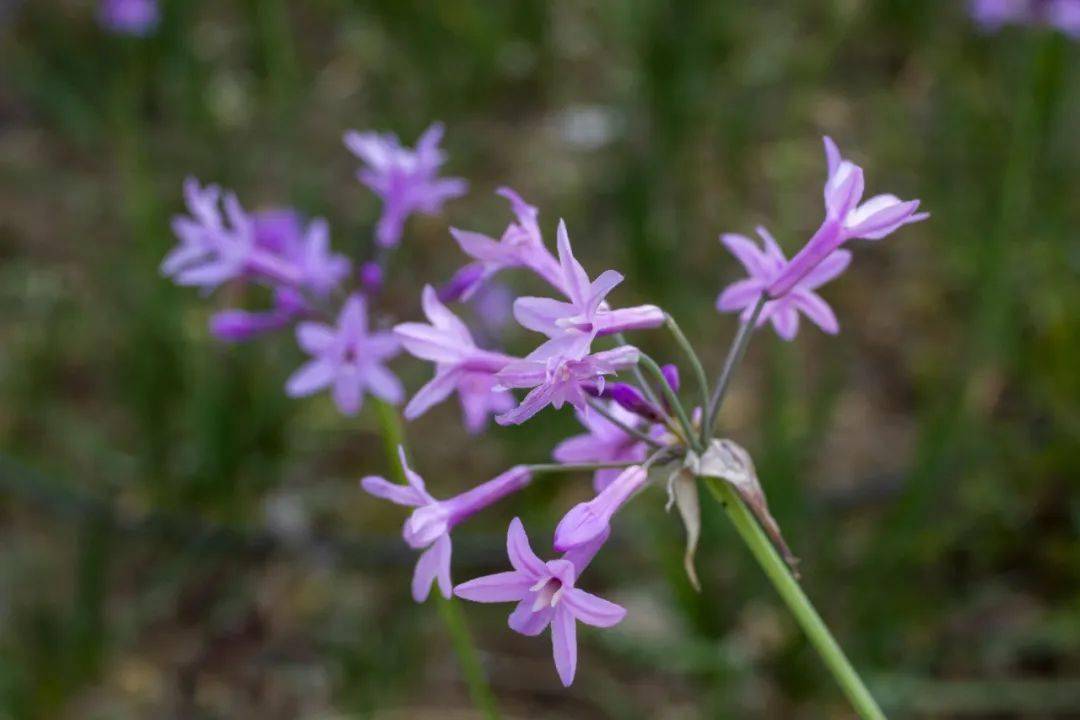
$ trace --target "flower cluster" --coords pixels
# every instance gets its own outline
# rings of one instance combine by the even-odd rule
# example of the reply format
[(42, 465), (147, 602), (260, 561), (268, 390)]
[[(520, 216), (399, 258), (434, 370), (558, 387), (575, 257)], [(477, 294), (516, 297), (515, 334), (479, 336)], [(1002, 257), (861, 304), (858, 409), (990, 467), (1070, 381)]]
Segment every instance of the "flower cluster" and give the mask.
[(98, 9), (98, 19), (101, 26), (110, 32), (119, 35), (146, 36), (152, 33), (156, 28), (160, 20), (160, 13), (157, 0), (101, 0)]
[(972, 18), (987, 32), (996, 32), (1006, 25), (1041, 25), (1054, 28), (1075, 39), (1080, 38), (1080, 0), (970, 0), (969, 9)]
[[(864, 173), (826, 137), (825, 216), (817, 231), (789, 262), (767, 229), (758, 228), (761, 245), (741, 235), (725, 234), (720, 239), (749, 274), (723, 290), (716, 303), (721, 312), (741, 312), (742, 326), (712, 396), (699, 359), (673, 319), (657, 305), (616, 306), (609, 299), (625, 278), (612, 268), (591, 275), (575, 256), (565, 222), (558, 222), (553, 253), (542, 234), (537, 210), (512, 189), (499, 189), (514, 216), (499, 237), (454, 228), (449, 231), (469, 260), (442, 286), (424, 285), (419, 297), (426, 322), (401, 322), (388, 331), (369, 328), (367, 305), (383, 282), (382, 264), (366, 262), (355, 275), (360, 289), (344, 289), (354, 275), (350, 261), (330, 250), (326, 223), (283, 210), (247, 213), (233, 195), (191, 180), (184, 186), (189, 213), (173, 222), (179, 244), (162, 263), (162, 271), (178, 283), (211, 291), (226, 282), (254, 283), (272, 289), (273, 308), (260, 312), (232, 309), (217, 314), (210, 325), (218, 338), (235, 341), (294, 324), (298, 346), (311, 358), (286, 381), (286, 393), (300, 397), (328, 389), (343, 414), (358, 413), (366, 392), (394, 405), (404, 400), (403, 386), (385, 364), (400, 351), (433, 365), (433, 375), (406, 403), (403, 416), (411, 421), (456, 393), (468, 431), (481, 432), (492, 417), (501, 425), (522, 425), (548, 407), (572, 406), (585, 432), (563, 440), (553, 449), (554, 464), (517, 465), (492, 479), (447, 499), (436, 499), (399, 449), (403, 485), (372, 475), (360, 481), (367, 494), (413, 509), (401, 528), (405, 542), (420, 553), (413, 576), (412, 596), (421, 603), (436, 585), (441, 594), (479, 602), (515, 602), (509, 627), (529, 637), (550, 629), (557, 675), (567, 686), (577, 669), (576, 623), (606, 628), (621, 622), (626, 610), (579, 587), (584, 571), (611, 534), (617, 513), (659, 477), (665, 477), (670, 504), (677, 505), (687, 532), (687, 570), (696, 586), (692, 560), (698, 534), (697, 477), (712, 477), (729, 483), (787, 558), (789, 554), (767, 507), (749, 455), (730, 440), (712, 439), (713, 425), (732, 369), (754, 327), (770, 322), (785, 341), (796, 337), (801, 313), (829, 334), (840, 331), (836, 315), (816, 291), (851, 265), (852, 251), (841, 247), (853, 239), (880, 240), (904, 225), (927, 218), (917, 202), (881, 194), (863, 201)], [(519, 519), (511, 521), (506, 538), (510, 570), (453, 585), (451, 531), (469, 518), (550, 473), (592, 471), (594, 494), (565, 513), (553, 532), (552, 547), (561, 556), (544, 562), (534, 553)], [(433, 212), (465, 190), (464, 181), (436, 177), (445, 156), (438, 148), (443, 128), (435, 125), (409, 150), (388, 134), (348, 133), (345, 144), (367, 164), (359, 177), (385, 204), (374, 235), (377, 258), (400, 240), (408, 214)], [(548, 296), (515, 298), (512, 316), (536, 341), (520, 355), (491, 346), (455, 312), (451, 305), (481, 296), (499, 273), (512, 269), (526, 270), (547, 286)], [(622, 335), (666, 326), (691, 362), (701, 394), (701, 404), (687, 413), (679, 396), (682, 384), (675, 364), (660, 365)], [(330, 310), (341, 296), (345, 297), (337, 313)]]

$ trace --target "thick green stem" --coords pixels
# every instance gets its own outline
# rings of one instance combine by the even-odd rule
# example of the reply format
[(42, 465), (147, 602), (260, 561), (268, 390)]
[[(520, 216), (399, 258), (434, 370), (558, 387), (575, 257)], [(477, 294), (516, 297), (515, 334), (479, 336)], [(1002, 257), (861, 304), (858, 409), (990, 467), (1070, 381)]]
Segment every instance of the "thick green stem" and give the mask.
[[(497, 720), (499, 716), (494, 695), (488, 683), (463, 615), (453, 599), (442, 598), (441, 594), (438, 598), (439, 613), (447, 629), (469, 690), (470, 697), (477, 708), (487, 720)], [(389, 465), (399, 483), (407, 483), (397, 455), (399, 445), (404, 445), (403, 428), (396, 408), (378, 399), (373, 399)]]
[(743, 540), (791, 612), (859, 715), (864, 720), (885, 720), (885, 716), (843, 651), (769, 539), (750, 512), (728, 484), (715, 478), (703, 478), (709, 491), (723, 507)]

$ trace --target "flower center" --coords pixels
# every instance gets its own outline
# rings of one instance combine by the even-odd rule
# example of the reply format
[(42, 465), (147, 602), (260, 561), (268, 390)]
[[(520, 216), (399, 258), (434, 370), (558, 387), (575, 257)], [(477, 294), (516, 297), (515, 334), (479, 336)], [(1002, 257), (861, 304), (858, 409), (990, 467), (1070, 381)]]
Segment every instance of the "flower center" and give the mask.
[(564, 587), (560, 580), (553, 576), (539, 580), (534, 586), (529, 589), (537, 593), (536, 598), (532, 607), (532, 612), (537, 612), (547, 607), (553, 607), (558, 603), (561, 598)]

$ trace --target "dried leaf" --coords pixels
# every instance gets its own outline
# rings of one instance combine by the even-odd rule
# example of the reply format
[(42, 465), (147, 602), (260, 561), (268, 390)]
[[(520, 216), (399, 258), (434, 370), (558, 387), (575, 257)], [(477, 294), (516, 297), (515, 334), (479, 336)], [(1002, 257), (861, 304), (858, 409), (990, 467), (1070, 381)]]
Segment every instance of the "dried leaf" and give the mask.
[(684, 555), (684, 567), (691, 585), (700, 593), (701, 586), (694, 564), (694, 559), (700, 536), (701, 528), (700, 506), (696, 476), (684, 467), (678, 467), (670, 474), (667, 487), (669, 500), (666, 509), (670, 510), (672, 504), (676, 505), (686, 530), (686, 547)]
[[(794, 556), (784, 539), (778, 525), (770, 512), (751, 457), (747, 451), (736, 443), (727, 439), (714, 439), (700, 459), (694, 456), (692, 468), (698, 475), (722, 479), (732, 487), (758, 520), (760, 524), (781, 552), (785, 561), (797, 576), (798, 558)], [(691, 454), (687, 454), (686, 462), (691, 463)]]

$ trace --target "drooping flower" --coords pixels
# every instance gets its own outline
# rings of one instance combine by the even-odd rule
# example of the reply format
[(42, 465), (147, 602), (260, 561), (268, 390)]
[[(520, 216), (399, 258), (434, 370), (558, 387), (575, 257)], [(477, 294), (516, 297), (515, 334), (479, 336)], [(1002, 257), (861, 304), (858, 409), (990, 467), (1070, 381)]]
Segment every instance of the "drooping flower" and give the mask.
[[(757, 321), (758, 327), (770, 321), (778, 335), (785, 340), (792, 341), (798, 332), (800, 311), (825, 332), (832, 334), (839, 332), (839, 324), (830, 306), (814, 290), (840, 275), (847, 267), (852, 257), (851, 251), (840, 249), (833, 252), (778, 299), (765, 302)], [(721, 241), (743, 265), (749, 276), (728, 286), (718, 297), (716, 307), (721, 312), (741, 311), (741, 321), (747, 322), (759, 298), (783, 271), (787, 263), (782, 251), (766, 228), (760, 227), (756, 230), (763, 240), (761, 249), (750, 238), (735, 234), (722, 235)]]
[(574, 584), (606, 538), (601, 537), (566, 554), (562, 558), (543, 562), (532, 550), (520, 519), (514, 518), (509, 527), (507, 538), (507, 552), (513, 570), (477, 578), (456, 586), (453, 593), (467, 600), (486, 603), (518, 602), (510, 616), (508, 625), (515, 631), (528, 636), (537, 636), (550, 626), (555, 666), (563, 686), (571, 685), (576, 673), (577, 659), (576, 623), (580, 621), (586, 624), (604, 628), (617, 625), (627, 614), (623, 607), (577, 588)]
[(497, 273), (508, 268), (523, 267), (530, 269), (550, 284), (561, 290), (561, 274), (559, 263), (545, 246), (537, 220), (538, 210), (526, 202), (513, 189), (502, 187), (495, 192), (509, 201), (516, 220), (508, 225), (499, 240), (480, 233), (451, 228), (450, 232), (465, 254), (473, 258), (475, 262), (465, 266), (456, 274), (443, 295), (443, 299), (468, 299), (480, 286)]
[(288, 287), (280, 287), (274, 290), (273, 307), (267, 311), (257, 312), (235, 309), (228, 309), (215, 313), (210, 320), (210, 331), (218, 339), (224, 342), (243, 342), (264, 334), (288, 327), (307, 312), (308, 304), (299, 291)]
[(110, 32), (121, 35), (146, 36), (155, 30), (160, 20), (160, 15), (157, 0), (101, 0), (98, 9), (98, 19), (101, 26)]
[[(644, 461), (647, 449), (643, 441), (625, 432), (622, 428), (596, 412), (584, 413), (577, 411), (577, 418), (588, 432), (567, 438), (554, 448), (553, 457), (556, 461), (564, 464), (583, 463), (610, 463)], [(641, 424), (641, 417), (613, 402), (608, 409), (612, 416), (629, 427), (636, 428)], [(617, 468), (605, 468), (594, 471), (594, 488), (598, 493), (608, 486), (622, 471)]]
[(521, 297), (514, 302), (514, 316), (523, 327), (548, 335), (550, 344), (558, 348), (559, 353), (572, 358), (580, 357), (588, 352), (595, 337), (599, 334), (611, 334), (627, 330), (657, 327), (663, 324), (665, 316), (661, 309), (652, 305), (610, 311), (604, 303), (604, 299), (623, 279), (623, 275), (613, 270), (604, 271), (593, 282), (573, 254), (564, 221), (560, 221), (557, 232), (557, 243), (559, 263), (559, 283), (555, 286), (565, 294), (569, 302), (549, 298)]
[(564, 552), (592, 541), (610, 531), (610, 522), (615, 513), (647, 482), (647, 472), (641, 465), (633, 465), (623, 470), (590, 501), (580, 503), (567, 512), (556, 527), (553, 544), (556, 551)]
[(414, 149), (402, 146), (395, 134), (349, 131), (343, 136), (346, 147), (366, 164), (358, 173), (357, 178), (383, 201), (383, 209), (376, 228), (376, 240), (382, 247), (394, 247), (400, 242), (406, 220), (412, 213), (437, 214), (446, 201), (462, 196), (467, 190), (467, 182), (460, 178), (440, 178), (437, 173), (447, 158), (439, 146), (444, 130), (440, 123), (434, 123), (422, 134)]
[(410, 547), (424, 551), (418, 560), (412, 582), (412, 594), (415, 602), (424, 602), (428, 596), (432, 585), (436, 580), (443, 596), (449, 598), (451, 594), (450, 564), (452, 549), (450, 532), (454, 527), (481, 510), (527, 485), (531, 480), (531, 474), (525, 466), (517, 466), (470, 490), (445, 500), (437, 500), (427, 492), (423, 478), (408, 466), (403, 447), (399, 447), (399, 457), (408, 485), (394, 484), (379, 476), (369, 476), (361, 479), (362, 488), (371, 495), (402, 505), (416, 508), (403, 525), (403, 537)]
[(496, 374), (515, 359), (500, 353), (483, 350), (476, 345), (467, 326), (439, 301), (436, 291), (428, 284), (422, 292), (422, 306), (430, 324), (416, 323), (401, 323), (394, 328), (395, 334), (409, 354), (436, 363), (436, 376), (418, 391), (406, 407), (404, 413), (407, 420), (415, 419), (455, 391), (459, 394), (468, 430), (478, 433), (486, 424), (489, 413), (505, 412), (516, 404), (512, 395), (504, 389), (497, 388)]
[(286, 383), (286, 392), (290, 397), (306, 396), (332, 386), (332, 397), (343, 414), (354, 415), (361, 409), (364, 391), (369, 392), (390, 403), (399, 404), (404, 396), (401, 383), (383, 363), (399, 352), (399, 343), (390, 331), (369, 333), (366, 302), (362, 295), (353, 294), (346, 301), (340, 313), (335, 327), (313, 322), (303, 322), (298, 325), (296, 333), (297, 340), (302, 349), (314, 358), (293, 373)]
[(586, 411), (588, 394), (586, 384), (596, 385), (596, 391), (602, 392), (605, 376), (637, 364), (640, 354), (637, 348), (626, 345), (574, 359), (559, 354), (545, 355), (544, 353), (557, 349), (546, 344), (523, 360), (517, 360), (507, 365), (496, 375), (503, 388), (533, 388), (516, 408), (496, 417), (496, 422), (502, 425), (521, 424), (550, 404), (557, 409), (569, 403), (580, 411)]
[(860, 204), (864, 190), (863, 169), (842, 157), (836, 145), (828, 136), (824, 140), (828, 169), (828, 177), (824, 190), (826, 217), (823, 223), (807, 243), (767, 288), (771, 297), (779, 298), (786, 294), (815, 267), (849, 239), (880, 240), (906, 224), (920, 221), (929, 217), (929, 213), (916, 213), (920, 200), (904, 201), (891, 194), (877, 195)]

